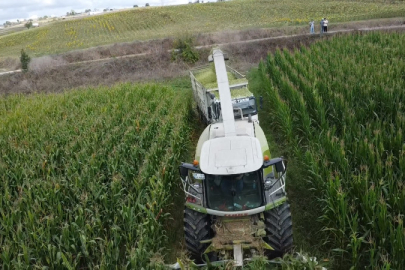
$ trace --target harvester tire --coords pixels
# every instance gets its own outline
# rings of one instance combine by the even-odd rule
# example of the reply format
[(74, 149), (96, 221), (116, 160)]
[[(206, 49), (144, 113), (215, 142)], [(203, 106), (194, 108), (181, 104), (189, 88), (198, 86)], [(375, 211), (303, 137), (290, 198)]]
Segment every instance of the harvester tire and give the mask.
[(186, 247), (189, 253), (191, 259), (195, 260), (196, 263), (202, 263), (204, 259), (202, 255), (209, 245), (209, 243), (203, 244), (199, 241), (211, 239), (213, 236), (213, 231), (211, 227), (211, 223), (209, 215), (194, 211), (186, 207), (184, 211), (184, 231)]
[(279, 206), (270, 210), (264, 212), (266, 230), (267, 236), (263, 239), (275, 250), (268, 253), (269, 257), (277, 257), (281, 256), (290, 250), (291, 250), (293, 243), (293, 239), (292, 222), (290, 208), (289, 204), (286, 202)]

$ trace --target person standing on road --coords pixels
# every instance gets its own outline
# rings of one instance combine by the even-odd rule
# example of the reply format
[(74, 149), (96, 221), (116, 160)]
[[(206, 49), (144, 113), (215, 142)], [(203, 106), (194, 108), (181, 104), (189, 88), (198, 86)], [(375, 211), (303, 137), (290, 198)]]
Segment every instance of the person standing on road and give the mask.
[(324, 18), (322, 18), (320, 22), (320, 34), (322, 34), (324, 29)]
[(313, 20), (309, 22), (310, 28), (310, 33), (313, 34), (314, 32), (314, 20)]
[(324, 31), (326, 34), (328, 26), (328, 21), (326, 17), (324, 20)]

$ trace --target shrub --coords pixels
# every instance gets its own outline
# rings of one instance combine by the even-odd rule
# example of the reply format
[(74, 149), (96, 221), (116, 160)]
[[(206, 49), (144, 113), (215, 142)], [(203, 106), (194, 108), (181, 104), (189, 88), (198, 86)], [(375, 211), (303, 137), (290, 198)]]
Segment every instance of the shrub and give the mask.
[(199, 54), (197, 50), (195, 49), (193, 45), (194, 41), (193, 37), (189, 36), (184, 36), (186, 37), (181, 37), (174, 41), (173, 46), (174, 48), (172, 52), (172, 60), (174, 61), (178, 59), (180, 59), (186, 62), (190, 63), (194, 63), (198, 61), (199, 59)]
[(22, 70), (26, 72), (27, 70), (28, 72), (28, 66), (31, 60), (30, 56), (24, 51), (24, 49), (21, 50), (21, 55), (20, 60), (21, 62)]

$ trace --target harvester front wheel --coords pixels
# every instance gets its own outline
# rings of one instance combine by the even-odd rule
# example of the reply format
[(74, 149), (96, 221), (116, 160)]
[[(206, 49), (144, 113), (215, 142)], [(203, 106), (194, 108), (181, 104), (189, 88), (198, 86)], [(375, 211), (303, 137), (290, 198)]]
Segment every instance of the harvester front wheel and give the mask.
[(196, 263), (203, 263), (203, 254), (209, 245), (209, 243), (203, 244), (199, 241), (211, 239), (213, 236), (213, 232), (211, 228), (211, 223), (209, 215), (194, 211), (186, 207), (184, 211), (184, 230), (186, 247), (189, 253), (191, 259), (195, 260)]
[(291, 217), (290, 207), (288, 203), (283, 203), (283, 204), (264, 213), (266, 228), (266, 232), (267, 234), (264, 240), (275, 250), (269, 253), (269, 257), (277, 257), (281, 256), (287, 252), (292, 248), (293, 242), (292, 220)]

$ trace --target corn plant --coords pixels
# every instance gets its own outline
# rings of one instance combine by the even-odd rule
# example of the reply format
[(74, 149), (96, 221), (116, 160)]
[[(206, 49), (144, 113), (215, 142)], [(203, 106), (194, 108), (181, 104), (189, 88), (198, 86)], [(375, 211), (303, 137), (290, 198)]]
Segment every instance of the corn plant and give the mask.
[[(405, 145), (403, 141), (405, 95), (403, 94), (405, 65), (402, 45), (405, 41), (403, 35), (397, 34), (370, 33), (365, 35), (353, 35), (345, 37), (336, 37), (293, 52), (277, 50), (273, 55), (269, 55), (265, 64), (260, 64), (259, 71), (268, 97), (271, 114), (268, 118), (276, 133), (280, 133), (277, 137), (288, 143), (291, 155), (295, 157), (305, 169), (304, 179), (309, 179), (313, 188), (318, 191), (318, 197), (323, 206), (321, 220), (324, 226), (325, 239), (319, 241), (331, 243), (339, 254), (339, 260), (355, 269), (366, 267), (373, 269), (405, 268), (405, 260), (402, 255), (405, 248), (405, 239), (403, 227), (403, 214), (405, 210), (405, 190), (403, 182), (404, 156)], [(287, 104), (288, 110), (283, 109)]]
[(162, 248), (167, 240), (163, 226), (168, 217), (167, 211), (177, 180), (176, 172), (184, 146), (188, 139), (188, 120), (190, 97), (188, 93), (180, 95), (171, 88), (154, 85), (138, 85), (124, 84), (110, 88), (98, 88), (67, 92), (63, 94), (24, 96), (20, 95), (4, 97), (0, 99), (0, 255), (0, 264), (4, 269), (41, 268), (61, 269), (94, 268), (110, 269), (115, 268), (139, 269), (143, 267), (156, 269), (156, 258), (165, 253)]

